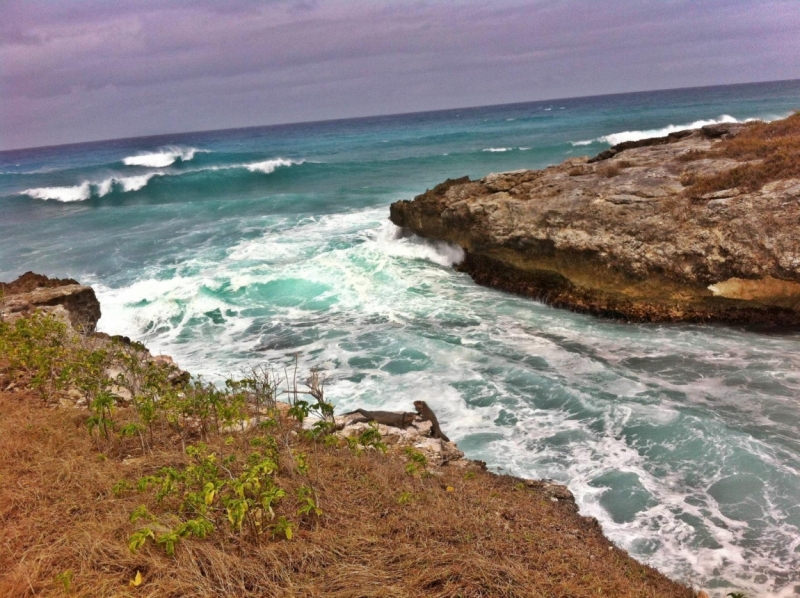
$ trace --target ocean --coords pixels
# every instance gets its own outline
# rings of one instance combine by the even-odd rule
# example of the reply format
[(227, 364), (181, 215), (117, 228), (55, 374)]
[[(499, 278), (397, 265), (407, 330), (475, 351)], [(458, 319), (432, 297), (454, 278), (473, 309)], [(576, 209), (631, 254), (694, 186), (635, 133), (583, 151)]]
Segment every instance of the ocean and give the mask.
[(243, 367), (268, 362), (280, 368), (298, 358), (300, 373), (317, 366), (327, 375), (326, 393), (340, 411), (358, 407), (408, 410), (417, 398), (430, 403), (447, 433), (470, 458), (485, 460), (491, 468), (523, 477), (551, 478), (570, 486), (583, 514), (597, 517), (614, 543), (672, 577), (722, 595), (736, 588), (755, 596), (800, 596), (800, 334), (762, 334), (734, 327), (620, 323), (577, 314), (480, 286), (451, 267), (462, 256), (459, 248), (403, 235), (387, 220), (390, 202), (413, 197), (447, 178), (551, 165), (573, 156), (596, 154), (614, 143), (722, 121), (783, 118), (800, 107), (800, 81), (627, 94), (100, 142), (0, 152), (0, 280), (9, 280), (28, 270), (77, 280), (95, 287), (102, 306), (101, 331), (127, 335), (175, 358), (182, 367), (213, 381), (237, 374)]

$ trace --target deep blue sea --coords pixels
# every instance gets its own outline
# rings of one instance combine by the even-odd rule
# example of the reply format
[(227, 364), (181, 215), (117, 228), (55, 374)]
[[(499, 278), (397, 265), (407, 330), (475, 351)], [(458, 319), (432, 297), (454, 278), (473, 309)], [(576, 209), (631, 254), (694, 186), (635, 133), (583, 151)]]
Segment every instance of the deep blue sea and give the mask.
[(728, 327), (623, 324), (580, 315), (479, 286), (451, 267), (461, 254), (457, 248), (401, 236), (387, 219), (389, 203), (418, 194), (447, 178), (550, 165), (572, 156), (594, 154), (614, 143), (722, 120), (776, 119), (800, 107), (800, 81), (581, 98), (380, 117), (119, 140), (0, 153), (0, 279), (8, 281), (27, 270), (75, 278), (96, 288), (103, 308), (100, 330), (132, 336), (193, 372), (215, 380), (260, 362), (287, 363), (298, 355), (301, 371), (320, 366), (328, 376), (327, 395), (344, 411), (360, 406), (408, 410), (416, 398), (433, 406), (447, 432), (469, 456), (516, 475), (553, 478), (570, 486), (584, 514), (597, 517), (613, 542), (674, 578), (713, 590), (716, 597), (738, 588), (754, 596), (800, 596), (800, 334), (766, 335)]

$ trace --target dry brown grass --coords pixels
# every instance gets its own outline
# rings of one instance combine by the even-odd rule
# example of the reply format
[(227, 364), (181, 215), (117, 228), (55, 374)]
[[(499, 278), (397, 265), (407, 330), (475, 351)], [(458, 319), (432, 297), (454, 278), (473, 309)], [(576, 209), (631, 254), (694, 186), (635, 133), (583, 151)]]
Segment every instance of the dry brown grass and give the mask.
[(618, 163), (612, 163), (599, 170), (600, 174), (607, 178), (612, 178), (617, 176), (621, 173), (622, 169)]
[(687, 161), (708, 157), (721, 157), (733, 159), (745, 163), (724, 172), (709, 176), (698, 178), (686, 191), (691, 197), (697, 197), (720, 190), (735, 188), (750, 192), (758, 190), (768, 183), (774, 181), (800, 177), (800, 111), (785, 119), (768, 123), (753, 123), (733, 138), (724, 140), (703, 155), (696, 153), (686, 154), (679, 159)]
[[(124, 453), (101, 455), (84, 428), (85, 412), (72, 408), (52, 408), (28, 392), (0, 392), (0, 596), (11, 598), (35, 596), (145, 596), (149, 597), (236, 596), (405, 596), (690, 597), (694, 593), (612, 548), (592, 521), (575, 516), (566, 501), (553, 502), (539, 490), (524, 487), (514, 478), (447, 467), (429, 477), (407, 475), (403, 453), (391, 449), (386, 456), (374, 450), (355, 455), (345, 447), (318, 445), (286, 431), (291, 446), (312, 456), (310, 476), (319, 493), (322, 518), (300, 524), (292, 541), (273, 540), (257, 545), (230, 534), (182, 541), (173, 559), (151, 544), (133, 555), (125, 542), (134, 529), (127, 517), (142, 502), (157, 510), (153, 499), (134, 491), (118, 497), (110, 489), (120, 478), (131, 482), (166, 465), (179, 465), (186, 460), (179, 447), (124, 461)], [(247, 438), (241, 437), (229, 445), (221, 438), (211, 445), (218, 453), (244, 452)], [(283, 464), (279, 483), (288, 490), (303, 482)], [(69, 594), (55, 577), (67, 570), (73, 572)], [(138, 570), (144, 578), (140, 587), (128, 586)], [(291, 515), (296, 507), (288, 497), (281, 508)], [(410, 500), (400, 505), (403, 492)]]

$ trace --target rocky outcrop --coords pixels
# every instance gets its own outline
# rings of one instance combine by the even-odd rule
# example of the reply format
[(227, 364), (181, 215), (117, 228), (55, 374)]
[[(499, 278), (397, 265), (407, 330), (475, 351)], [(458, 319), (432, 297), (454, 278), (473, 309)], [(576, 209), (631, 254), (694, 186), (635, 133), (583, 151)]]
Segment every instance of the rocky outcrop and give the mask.
[[(428, 416), (406, 412), (395, 412), (399, 419), (408, 416), (414, 416), (412, 421), (406, 426), (386, 425), (375, 422), (365, 421), (364, 410), (357, 410), (352, 412), (340, 415), (334, 418), (338, 436), (343, 438), (356, 437), (369, 430), (371, 426), (375, 426), (385, 444), (402, 448), (411, 448), (425, 456), (426, 462), (429, 466), (436, 468), (445, 466), (467, 470), (486, 470), (486, 462), (466, 459), (463, 453), (454, 442), (447, 440), (443, 433), (438, 437), (433, 428), (433, 423)], [(536, 480), (518, 478), (519, 483), (540, 492), (554, 502), (564, 501), (577, 514), (578, 508), (573, 495), (567, 487), (548, 479)], [(320, 419), (310, 416), (303, 421), (303, 427), (311, 430)]]
[(389, 219), (419, 236), (459, 244), (467, 255), (459, 267), (481, 284), (533, 297), (555, 306), (631, 321), (671, 321), (749, 323), (788, 326), (800, 325), (800, 179), (772, 180), (755, 191), (728, 187), (696, 198), (686, 191), (698, 178), (715, 176), (741, 166), (742, 162), (714, 153), (714, 148), (742, 132), (742, 125), (716, 125), (665, 137), (618, 145), (591, 159), (578, 157), (540, 171), (525, 170), (489, 175), (480, 180), (459, 179), (447, 181), (411, 200), (393, 203)]
[(37, 310), (66, 317), (74, 328), (90, 332), (94, 330), (101, 315), (100, 306), (94, 291), (91, 287), (82, 285), (72, 279), (63, 279), (51, 278), (31, 272), (27, 272), (11, 283), (0, 283), (0, 318), (9, 321), (32, 313)]

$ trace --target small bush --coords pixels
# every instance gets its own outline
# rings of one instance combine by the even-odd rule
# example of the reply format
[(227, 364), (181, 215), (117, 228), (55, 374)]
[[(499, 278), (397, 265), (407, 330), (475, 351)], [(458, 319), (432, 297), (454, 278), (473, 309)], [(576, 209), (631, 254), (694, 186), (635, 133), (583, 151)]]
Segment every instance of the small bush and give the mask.
[(601, 175), (607, 178), (612, 178), (617, 176), (621, 173), (621, 169), (619, 165), (614, 163), (608, 165), (604, 168), (600, 170)]

